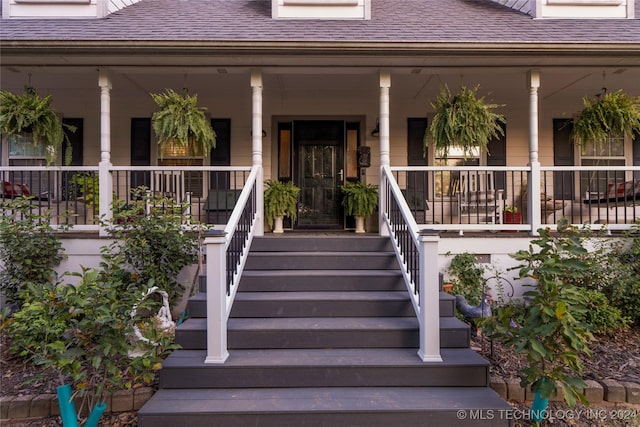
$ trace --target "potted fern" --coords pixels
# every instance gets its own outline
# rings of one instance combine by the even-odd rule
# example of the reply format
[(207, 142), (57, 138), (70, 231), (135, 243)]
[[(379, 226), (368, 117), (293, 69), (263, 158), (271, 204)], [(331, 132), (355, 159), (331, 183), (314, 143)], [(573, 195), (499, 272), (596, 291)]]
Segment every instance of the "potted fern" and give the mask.
[(478, 85), (473, 90), (463, 86), (457, 94), (453, 95), (446, 84), (444, 85), (438, 97), (431, 104), (435, 110), (435, 115), (429, 128), (424, 137), (424, 144), (427, 148), (431, 140), (440, 157), (447, 158), (448, 153), (451, 148), (458, 148), (462, 150), (465, 157), (473, 155), (478, 149), (487, 151), (488, 142), (492, 139), (504, 134), (502, 124), (506, 123), (504, 116), (493, 111), (500, 105), (485, 102), (484, 97), (477, 98)]
[(346, 182), (341, 188), (343, 195), (342, 204), (345, 209), (346, 214), (354, 216), (356, 220), (356, 233), (365, 233), (364, 222), (365, 218), (371, 215), (374, 211), (378, 201), (378, 186), (368, 184), (361, 182)]
[(606, 143), (611, 136), (621, 136), (626, 135), (631, 136), (635, 133), (640, 131), (640, 97), (635, 98), (627, 95), (621, 91), (617, 91), (598, 96), (597, 99), (583, 98), (584, 107), (573, 125), (572, 138), (575, 143), (583, 146), (590, 142), (598, 144)]
[(159, 146), (160, 157), (196, 157), (205, 155), (208, 151), (216, 146), (216, 134), (205, 114), (206, 108), (197, 106), (197, 95), (191, 96), (186, 92), (182, 95), (168, 88), (164, 93), (151, 94), (151, 96), (160, 109), (152, 115), (152, 126), (157, 137)]
[[(47, 165), (55, 163), (62, 143), (69, 140), (65, 133), (65, 129), (75, 133), (76, 127), (64, 124), (51, 106), (52, 100), (51, 96), (40, 97), (35, 88), (27, 86), (21, 96), (6, 90), (0, 90), (0, 133), (15, 138), (26, 138), (26, 142), (30, 142), (36, 147), (43, 147)], [(65, 164), (70, 163), (71, 150), (68, 148)]]
[(283, 233), (283, 217), (287, 216), (292, 219), (296, 219), (298, 194), (301, 190), (290, 181), (285, 183), (274, 179), (264, 181), (267, 187), (264, 192), (264, 213), (270, 227), (273, 227), (273, 233)]

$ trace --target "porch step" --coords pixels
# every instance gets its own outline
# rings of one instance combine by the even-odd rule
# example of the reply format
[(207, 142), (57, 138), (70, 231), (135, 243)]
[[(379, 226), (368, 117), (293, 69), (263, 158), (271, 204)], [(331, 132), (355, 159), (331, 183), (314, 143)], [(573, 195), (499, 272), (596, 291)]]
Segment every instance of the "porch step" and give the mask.
[(251, 253), (266, 252), (289, 252), (293, 251), (300, 252), (388, 252), (393, 253), (393, 246), (390, 239), (373, 235), (355, 236), (352, 234), (335, 234), (321, 235), (310, 237), (309, 235), (303, 236), (285, 233), (284, 235), (278, 236), (272, 235), (254, 239), (251, 248)]
[(440, 309), (440, 334), (442, 362), (422, 362), (417, 353), (419, 342), (418, 322), (389, 238), (342, 236), (284, 236), (255, 238), (238, 289), (227, 327), (228, 359), (224, 364), (206, 364), (206, 286), (201, 282), (200, 291), (189, 302), (189, 319), (176, 329), (176, 341), (183, 347), (165, 360), (160, 375), (160, 389), (137, 414), (139, 427), (174, 426), (332, 426), (509, 425), (508, 420), (462, 419), (457, 411), (507, 411), (510, 407), (488, 385), (488, 363), (469, 348), (470, 328), (455, 317), (455, 298), (441, 291), (437, 303)]
[(349, 349), (232, 350), (224, 365), (205, 364), (206, 351), (202, 350), (177, 350), (164, 361), (160, 377), (160, 388), (230, 388), (333, 387), (417, 387), (432, 386), (481, 387), (487, 384), (488, 362), (474, 352), (464, 349), (442, 349), (443, 363), (424, 363), (417, 357), (415, 348), (362, 349), (348, 348)]
[(316, 270), (321, 269), (370, 270), (380, 270), (399, 269), (395, 253), (391, 252), (306, 252), (296, 251), (294, 252), (252, 252), (247, 258), (245, 268), (249, 270)]
[[(380, 348), (419, 347), (419, 327), (416, 318), (410, 317), (339, 317), (333, 318), (310, 317), (306, 318), (230, 318), (228, 322), (228, 349), (303, 348)], [(441, 348), (464, 348), (469, 346), (470, 334), (468, 326), (454, 317), (440, 317), (440, 332)], [(206, 318), (193, 318), (176, 328), (176, 342), (186, 349), (204, 349), (206, 345)]]
[(406, 291), (402, 275), (399, 270), (383, 270), (379, 271), (367, 270), (348, 270), (340, 269), (334, 270), (326, 269), (287, 270), (245, 270), (241, 279), (240, 290), (244, 292), (265, 292), (269, 291), (278, 292), (293, 292), (313, 290), (320, 291)]
[[(418, 426), (509, 426), (509, 420), (499, 417), (499, 410), (505, 411), (510, 408), (496, 393), (485, 387), (369, 387), (337, 388), (312, 387), (308, 388), (173, 389), (160, 389), (153, 397), (137, 414), (140, 427), (245, 427), (251, 425), (265, 427), (361, 427)], [(460, 412), (480, 414), (484, 409), (484, 416), (471, 421), (460, 416)]]
[[(266, 292), (238, 292), (231, 314), (232, 317), (305, 317), (311, 314), (315, 317), (370, 316), (415, 316), (415, 312), (408, 298), (407, 291), (386, 291), (366, 292), (362, 291), (344, 292), (329, 291), (323, 292), (282, 292), (278, 291)], [(189, 317), (198, 318), (206, 317), (206, 293), (198, 293), (189, 301)], [(441, 291), (439, 303), (441, 317), (449, 317), (454, 316), (455, 306), (455, 297)]]

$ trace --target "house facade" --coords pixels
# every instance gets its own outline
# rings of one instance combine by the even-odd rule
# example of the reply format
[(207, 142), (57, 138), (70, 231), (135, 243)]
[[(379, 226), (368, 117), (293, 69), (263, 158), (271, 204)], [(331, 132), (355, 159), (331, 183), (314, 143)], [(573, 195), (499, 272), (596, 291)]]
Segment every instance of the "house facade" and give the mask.
[[(188, 192), (194, 217), (216, 225), (226, 223), (251, 166), (261, 166), (261, 179), (291, 180), (302, 189), (297, 219), (287, 225), (294, 230), (341, 230), (353, 227), (341, 208), (339, 186), (349, 179), (380, 185), (382, 168), (389, 166), (417, 223), (457, 236), (475, 231), (519, 230), (522, 237), (565, 216), (573, 223), (626, 229), (640, 213), (635, 203), (640, 166), (640, 141), (629, 136), (612, 139), (606, 146), (577, 146), (571, 142), (571, 124), (583, 106), (583, 98), (620, 90), (632, 96), (640, 96), (640, 6), (636, 0), (596, 1), (497, 1), (286, 0), (210, 1), (3, 0), (1, 37), (2, 59), (2, 89), (20, 93), (25, 85), (35, 87), (41, 95), (52, 95), (54, 108), (79, 130), (70, 135), (73, 148), (71, 165), (42, 171), (43, 153), (27, 143), (3, 137), (0, 153), (3, 181), (27, 185), (30, 193), (41, 198), (40, 207), (76, 211), (74, 230), (99, 230), (79, 192), (66, 188), (73, 174), (104, 175), (100, 203), (95, 210), (108, 215), (113, 197), (126, 198), (130, 189), (141, 185), (183, 199)], [(447, 157), (422, 142), (435, 112), (431, 104), (445, 85), (454, 93), (463, 86), (473, 88), (507, 118), (504, 136), (489, 143), (489, 151), (466, 156), (452, 151)], [(159, 152), (149, 120), (156, 108), (150, 96), (168, 88), (197, 95), (218, 135), (216, 148), (204, 155)], [(508, 225), (504, 207), (515, 206), (523, 218)], [(367, 219), (368, 231), (384, 232), (379, 216)], [(466, 192), (493, 192), (490, 199), (464, 200)]]

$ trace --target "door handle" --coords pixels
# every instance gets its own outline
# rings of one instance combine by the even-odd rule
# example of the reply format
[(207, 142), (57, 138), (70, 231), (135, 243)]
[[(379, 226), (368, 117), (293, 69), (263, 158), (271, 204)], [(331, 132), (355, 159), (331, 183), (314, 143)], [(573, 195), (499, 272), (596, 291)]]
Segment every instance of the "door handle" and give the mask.
[(343, 181), (344, 179), (344, 173), (343, 169), (340, 169), (340, 170), (337, 175), (338, 176), (340, 181)]

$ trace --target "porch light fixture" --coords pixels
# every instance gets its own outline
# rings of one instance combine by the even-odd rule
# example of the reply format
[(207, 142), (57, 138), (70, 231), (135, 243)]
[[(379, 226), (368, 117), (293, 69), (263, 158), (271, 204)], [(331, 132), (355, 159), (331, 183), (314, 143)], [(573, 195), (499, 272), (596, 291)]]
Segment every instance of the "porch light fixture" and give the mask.
[(374, 129), (372, 130), (371, 135), (373, 137), (379, 137), (380, 133), (379, 128), (379, 119), (376, 120), (376, 125)]

